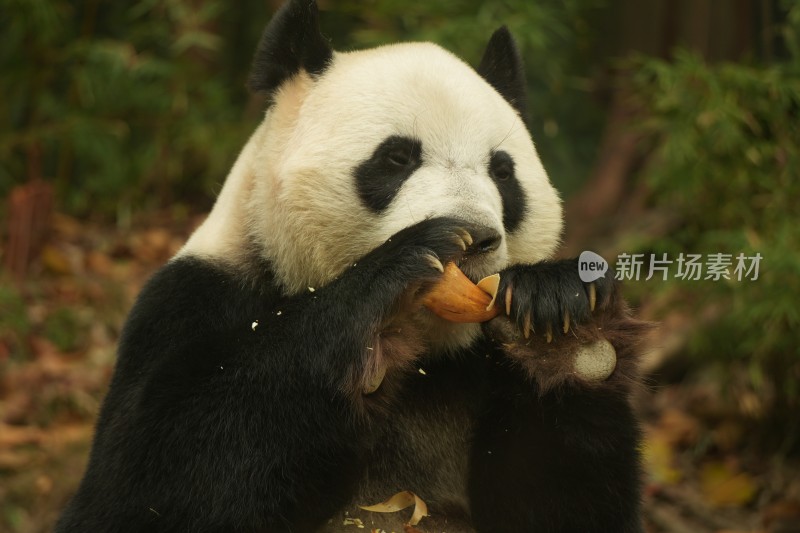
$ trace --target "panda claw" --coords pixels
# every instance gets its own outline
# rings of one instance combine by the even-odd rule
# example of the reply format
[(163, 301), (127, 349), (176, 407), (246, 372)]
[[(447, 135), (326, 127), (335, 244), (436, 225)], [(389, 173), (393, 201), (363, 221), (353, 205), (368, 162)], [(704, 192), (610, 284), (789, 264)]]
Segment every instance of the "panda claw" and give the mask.
[(531, 315), (530, 311), (528, 311), (525, 316), (524, 322), (523, 329), (524, 338), (527, 339), (530, 337), (531, 327)]
[(568, 333), (570, 325), (570, 318), (569, 311), (565, 308), (564, 314), (564, 318), (563, 331), (565, 334)]
[(470, 233), (468, 231), (464, 230), (460, 235), (463, 241), (465, 242), (466, 246), (470, 246), (473, 244), (474, 240)]
[(551, 343), (553, 339), (552, 324), (548, 323), (546, 329), (546, 339), (547, 343)]
[(440, 260), (434, 255), (429, 254), (424, 257), (431, 267), (437, 270), (441, 273), (444, 273), (444, 267)]
[(512, 288), (509, 284), (505, 292), (505, 308), (507, 316), (510, 316), (512, 300)]
[(596, 287), (594, 282), (591, 282), (589, 285), (588, 293), (589, 291), (589, 297), (590, 311), (593, 312), (596, 306)]
[(454, 240), (462, 249), (462, 251), (466, 251), (468, 246), (463, 236), (455, 236)]

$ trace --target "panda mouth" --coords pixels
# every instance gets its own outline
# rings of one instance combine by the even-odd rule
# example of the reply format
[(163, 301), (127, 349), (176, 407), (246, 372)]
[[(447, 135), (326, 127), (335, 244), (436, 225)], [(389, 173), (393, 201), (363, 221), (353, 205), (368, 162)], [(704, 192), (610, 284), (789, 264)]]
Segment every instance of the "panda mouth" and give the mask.
[(502, 266), (503, 254), (499, 253), (504, 238), (490, 227), (482, 227), (477, 229), (471, 229), (471, 241), (467, 246), (462, 257), (457, 260), (456, 264), (471, 281), (475, 282), (489, 275), (496, 273)]

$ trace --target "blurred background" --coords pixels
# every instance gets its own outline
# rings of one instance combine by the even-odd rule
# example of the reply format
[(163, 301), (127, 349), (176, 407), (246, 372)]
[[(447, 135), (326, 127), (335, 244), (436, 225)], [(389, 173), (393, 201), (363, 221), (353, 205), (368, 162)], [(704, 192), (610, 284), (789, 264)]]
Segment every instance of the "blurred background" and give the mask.
[[(506, 23), (521, 45), (530, 89), (529, 126), (552, 180), (566, 200), (567, 228), (562, 256), (593, 249), (614, 264), (620, 253), (644, 254), (641, 279), (628, 281), (624, 291), (643, 317), (659, 322), (643, 364), (646, 385), (635, 399), (645, 421), (646, 505), (648, 532), (788, 533), (800, 531), (800, 127), (800, 4), (787, 0), (453, 0), (443, 2), (320, 0), (323, 31), (340, 51), (401, 40), (432, 40), (476, 65), (491, 31)], [(127, 312), (143, 281), (178, 249), (212, 204), (235, 157), (262, 115), (263, 102), (245, 92), (244, 83), (258, 36), (280, 1), (166, 0), (0, 0), (0, 488), (0, 532), (47, 532), (79, 481), (87, 459), (94, 421), (113, 367), (115, 343)], [(730, 279), (678, 280), (675, 262), (665, 281), (660, 274), (645, 282), (650, 258), (677, 260), (680, 254), (731, 254)], [(738, 280), (733, 270), (738, 254), (761, 257), (758, 275)]]

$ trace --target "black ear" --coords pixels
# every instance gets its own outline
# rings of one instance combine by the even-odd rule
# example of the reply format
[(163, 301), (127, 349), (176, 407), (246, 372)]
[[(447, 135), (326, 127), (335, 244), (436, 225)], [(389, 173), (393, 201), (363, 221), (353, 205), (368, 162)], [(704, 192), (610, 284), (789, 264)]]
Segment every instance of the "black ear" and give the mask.
[(319, 28), (318, 8), (315, 0), (288, 0), (277, 12), (266, 27), (256, 52), (248, 82), (249, 89), (255, 92), (273, 92), (285, 81), (303, 69), (313, 75), (318, 75), (324, 72), (332, 57), (332, 50)]
[(505, 98), (519, 113), (524, 119), (526, 110), (526, 97), (524, 73), (521, 57), (515, 42), (507, 27), (503, 26), (494, 32), (489, 41), (479, 66), (477, 72)]

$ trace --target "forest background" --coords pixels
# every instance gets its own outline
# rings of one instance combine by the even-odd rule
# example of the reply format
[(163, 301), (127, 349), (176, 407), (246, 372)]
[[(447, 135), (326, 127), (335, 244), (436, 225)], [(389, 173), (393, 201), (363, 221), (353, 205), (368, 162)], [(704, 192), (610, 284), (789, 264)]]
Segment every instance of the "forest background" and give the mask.
[[(594, 250), (613, 262), (641, 253), (642, 274), (626, 283), (625, 293), (645, 318), (659, 322), (642, 365), (647, 386), (636, 400), (646, 424), (647, 518), (649, 532), (800, 532), (800, 303), (800, 3), (787, 0), (455, 0), (446, 2), (320, 0), (323, 31), (339, 51), (403, 40), (433, 40), (476, 65), (491, 31), (506, 23), (520, 44), (529, 84), (529, 126), (546, 169), (566, 201), (567, 227), (562, 256)], [(113, 368), (115, 343), (126, 313), (142, 282), (177, 249), (211, 206), (236, 155), (262, 116), (263, 101), (243, 88), (254, 47), (277, 1), (169, 0), (0, 0), (0, 348), (0, 531), (19, 533), (48, 531), (82, 475), (97, 412)], [(679, 270), (692, 253), (707, 269), (695, 280)], [(646, 280), (651, 261), (668, 269)], [(713, 275), (709, 263), (723, 264), (725, 275)], [(740, 253), (750, 271), (735, 270)]]

